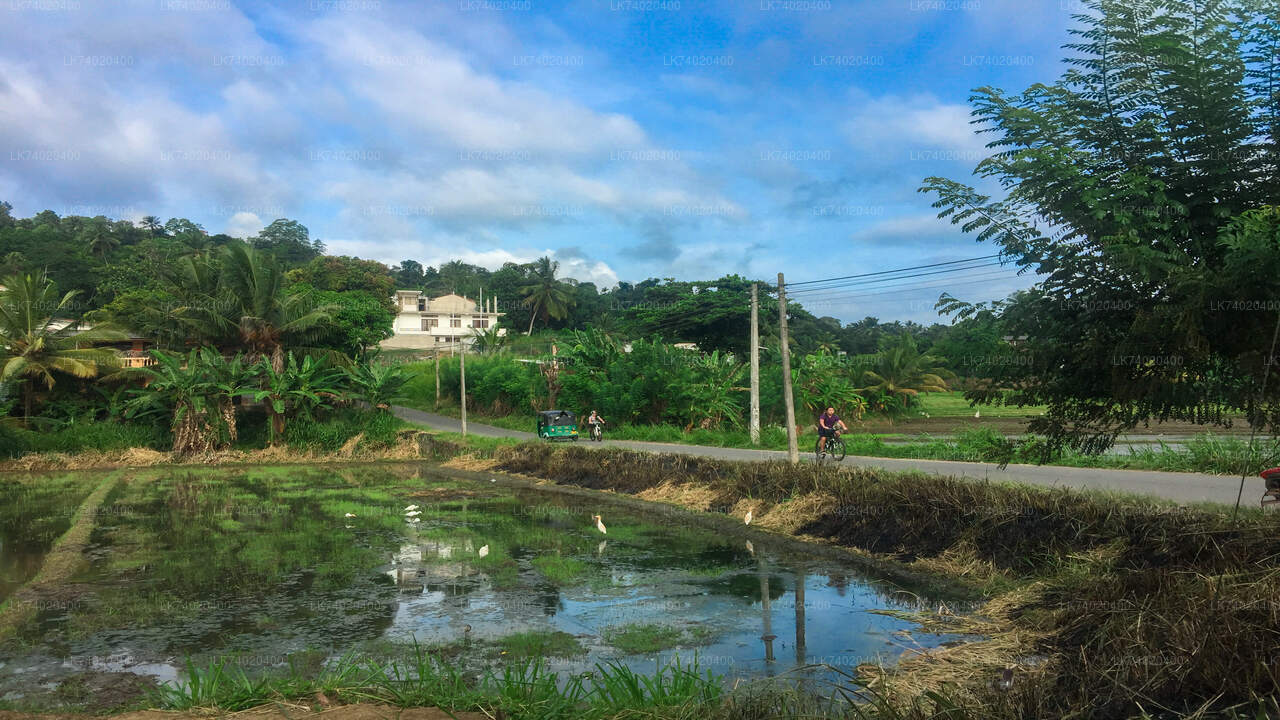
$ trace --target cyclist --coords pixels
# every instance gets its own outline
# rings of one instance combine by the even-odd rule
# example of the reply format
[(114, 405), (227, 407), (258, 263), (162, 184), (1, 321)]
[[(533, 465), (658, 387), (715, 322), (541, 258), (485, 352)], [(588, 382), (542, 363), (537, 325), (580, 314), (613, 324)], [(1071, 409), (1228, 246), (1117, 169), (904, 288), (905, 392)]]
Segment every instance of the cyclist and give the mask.
[(836, 413), (833, 407), (829, 407), (818, 417), (818, 427), (819, 437), (818, 446), (819, 454), (824, 453), (827, 438), (838, 438), (841, 431), (847, 431), (847, 427)]
[(591, 432), (590, 435), (592, 439), (596, 439), (602, 437), (602, 427), (605, 422), (603, 418), (593, 409), (588, 417), (587, 422)]

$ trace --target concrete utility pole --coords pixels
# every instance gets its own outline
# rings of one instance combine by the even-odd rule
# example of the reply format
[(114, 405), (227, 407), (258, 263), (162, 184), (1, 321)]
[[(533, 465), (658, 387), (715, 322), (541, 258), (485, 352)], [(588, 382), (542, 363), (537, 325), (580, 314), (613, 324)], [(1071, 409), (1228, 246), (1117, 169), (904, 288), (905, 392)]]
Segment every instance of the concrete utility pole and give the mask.
[(459, 350), (460, 364), (460, 378), (461, 400), (460, 416), (461, 420), (461, 433), (464, 438), (467, 434), (467, 418), (466, 395), (465, 368), (465, 355), (466, 345), (465, 338), (462, 338), (461, 346)]
[(781, 358), (783, 377), (783, 389), (788, 441), (788, 459), (791, 464), (799, 464), (798, 443), (796, 433), (795, 415), (790, 362), (789, 343), (784, 275), (780, 272), (778, 276), (778, 293), (781, 351)]
[(439, 368), (441, 357), (438, 347), (435, 352), (434, 361), (433, 363), (435, 371), (435, 402), (434, 409), (438, 411), (441, 398), (441, 386), (440, 381)]
[(758, 445), (760, 441), (759, 351), (758, 294), (758, 283), (753, 283), (751, 287), (750, 349), (750, 398), (749, 431), (752, 444)]

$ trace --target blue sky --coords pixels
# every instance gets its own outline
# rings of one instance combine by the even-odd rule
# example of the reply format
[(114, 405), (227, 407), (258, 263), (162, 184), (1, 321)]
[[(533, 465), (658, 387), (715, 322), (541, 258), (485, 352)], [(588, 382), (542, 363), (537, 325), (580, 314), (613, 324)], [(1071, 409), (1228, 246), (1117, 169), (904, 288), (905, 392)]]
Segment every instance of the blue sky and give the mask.
[[(0, 0), (0, 194), (23, 216), (48, 208), (65, 214), (188, 217), (211, 231), (248, 237), (276, 217), (298, 219), (334, 251), (394, 263), (409, 257), (429, 265), (457, 258), (492, 268), (550, 253), (568, 276), (605, 285), (648, 278), (707, 279), (730, 273), (800, 281), (972, 257), (992, 252), (939, 219), (917, 187), (931, 174), (967, 181), (986, 150), (968, 122), (970, 89), (988, 84), (1013, 91), (1058, 78), (1074, 1), (946, 0), (692, 2), (688, 0), (458, 0), (409, 4), (382, 0), (318, 0), (255, 4), (216, 0)], [(1008, 272), (979, 271), (911, 292), (846, 293), (810, 310), (840, 318), (937, 320), (931, 306), (943, 289), (970, 300), (997, 298), (1032, 281)]]

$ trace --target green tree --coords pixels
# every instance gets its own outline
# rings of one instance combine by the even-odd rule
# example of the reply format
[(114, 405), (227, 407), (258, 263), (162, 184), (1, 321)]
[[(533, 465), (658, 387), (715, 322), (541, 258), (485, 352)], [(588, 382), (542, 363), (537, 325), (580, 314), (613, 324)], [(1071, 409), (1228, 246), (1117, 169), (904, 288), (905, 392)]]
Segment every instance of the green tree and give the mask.
[(899, 399), (904, 407), (921, 392), (944, 392), (948, 390), (947, 380), (954, 377), (953, 373), (944, 367), (940, 358), (920, 353), (914, 340), (905, 334), (886, 342), (882, 350), (876, 355), (872, 366), (864, 371), (862, 392)]
[[(1005, 188), (999, 200), (945, 178), (928, 178), (922, 190), (934, 193), (940, 214), (999, 247), (1003, 255), (1021, 267), (1045, 274), (1041, 284), (1002, 308), (1000, 318), (1026, 362), (1001, 368), (995, 386), (1015, 387), (1010, 404), (1047, 404), (1049, 411), (1031, 422), (1030, 430), (1049, 435), (1052, 450), (1065, 444), (1095, 452), (1110, 445), (1118, 433), (1153, 419), (1225, 424), (1232, 413), (1243, 412), (1254, 425), (1277, 429), (1280, 418), (1280, 382), (1261, 393), (1275, 318), (1256, 308), (1280, 293), (1280, 278), (1247, 272), (1250, 263), (1273, 268), (1279, 250), (1266, 217), (1280, 193), (1280, 52), (1280, 8), (1274, 3), (1201, 1), (1095, 0), (1073, 30), (1071, 68), (1053, 86), (1035, 85), (1018, 95), (983, 87), (972, 97), (975, 118), (992, 137), (993, 155), (978, 165), (977, 174)], [(996, 403), (1002, 395), (994, 389), (970, 393), (971, 400)]]
[(562, 319), (567, 315), (573, 299), (556, 276), (559, 268), (559, 263), (545, 256), (535, 261), (531, 270), (528, 283), (520, 290), (524, 298), (523, 302), (531, 311), (528, 333), (532, 333), (534, 320), (541, 317), (546, 325), (552, 318)]
[(83, 243), (90, 255), (96, 258), (101, 259), (121, 244), (119, 239), (115, 235), (105, 217), (99, 216), (89, 221), (79, 234), (79, 240)]
[(226, 445), (235, 438), (234, 409), (230, 410), (229, 425), (227, 409), (234, 388), (218, 383), (219, 371), (211, 372), (206, 362), (218, 355), (200, 350), (191, 350), (185, 355), (152, 351), (156, 364), (131, 372), (144, 380), (142, 386), (131, 391), (133, 396), (127, 403), (126, 418), (144, 418), (151, 415), (168, 417), (173, 440), (172, 452), (182, 455), (209, 451)]
[(164, 227), (157, 216), (151, 215), (146, 215), (138, 223), (140, 227), (148, 231), (154, 236), (159, 236), (164, 234)]
[(319, 240), (311, 241), (308, 228), (297, 221), (282, 218), (275, 220), (264, 228), (252, 241), (252, 247), (273, 257), (287, 267), (297, 267), (323, 254), (325, 246)]
[(72, 304), (78, 292), (71, 291), (59, 296), (55, 284), (42, 272), (7, 277), (0, 295), (0, 382), (22, 382), (24, 398), (24, 418), (29, 421), (33, 408), (37, 384), (53, 390), (59, 373), (82, 379), (96, 377), (103, 369), (118, 366), (116, 351), (93, 346), (106, 342), (125, 339), (125, 334), (108, 327), (80, 328), (71, 315)]
[(336, 307), (318, 304), (309, 291), (286, 293), (284, 275), (278, 263), (243, 243), (234, 243), (223, 249), (218, 264), (216, 289), (212, 292), (200, 289), (209, 287), (210, 277), (204, 273), (209, 269), (197, 261), (192, 263), (190, 281), (196, 285), (193, 302), (178, 309), (176, 316), (193, 332), (218, 338), (225, 349), (243, 349), (252, 361), (266, 357), (276, 372), (283, 371), (286, 347), (306, 347), (325, 332)]

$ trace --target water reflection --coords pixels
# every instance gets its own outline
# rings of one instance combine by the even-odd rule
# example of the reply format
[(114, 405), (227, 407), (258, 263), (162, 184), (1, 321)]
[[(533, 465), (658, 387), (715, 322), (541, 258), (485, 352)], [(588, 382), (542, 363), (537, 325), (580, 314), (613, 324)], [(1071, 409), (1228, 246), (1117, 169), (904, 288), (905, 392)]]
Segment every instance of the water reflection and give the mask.
[[(874, 608), (905, 608), (894, 587), (867, 577), (848, 564), (773, 548), (759, 534), (748, 540), (680, 523), (652, 522), (621, 508), (583, 507), (561, 496), (474, 483), (430, 472), (379, 475), (372, 471), (335, 476), (302, 471), (295, 475), (186, 475), (152, 485), (138, 484), (122, 501), (141, 511), (112, 518), (95, 530), (94, 565), (75, 582), (84, 593), (83, 607), (44, 613), (26, 638), (27, 649), (0, 649), (0, 665), (48, 681), (58, 666), (95, 667), (109, 657), (113, 668), (158, 675), (157, 664), (176, 672), (187, 655), (202, 658), (243, 651), (274, 658), (313, 647), (336, 657), (369, 643), (408, 642), (447, 646), (469, 666), (496, 662), (495, 647), (514, 633), (567, 633), (585, 653), (551, 660), (553, 671), (586, 671), (599, 661), (617, 661), (649, 673), (657, 661), (698, 658), (702, 666), (729, 676), (775, 675), (817, 662), (848, 670), (860, 662), (893, 662), (899, 650), (893, 633), (916, 629), (905, 621), (868, 612)], [(679, 634), (675, 647), (631, 654), (610, 642), (611, 632), (630, 626), (653, 626)], [(593, 517), (603, 509), (610, 518), (607, 539), (601, 537)], [(937, 644), (946, 638), (920, 635), (923, 645)], [(416, 511), (419, 523), (406, 523), (404, 513)], [(0, 678), (0, 696), (15, 683)]]

